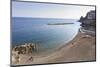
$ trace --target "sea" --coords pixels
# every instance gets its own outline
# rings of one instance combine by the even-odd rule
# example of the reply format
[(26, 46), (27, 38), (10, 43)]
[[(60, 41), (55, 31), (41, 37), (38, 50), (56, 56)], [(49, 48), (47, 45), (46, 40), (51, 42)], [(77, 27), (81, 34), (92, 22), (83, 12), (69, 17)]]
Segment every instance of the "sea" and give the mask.
[[(71, 41), (78, 33), (80, 26), (80, 21), (79, 23), (77, 19), (70, 19), (54, 18), (38, 18), (22, 17), (12, 17), (11, 29), (12, 33), (11, 37), (12, 41), (12, 46), (21, 45), (25, 44), (26, 43), (36, 43), (34, 44), (39, 45), (39, 49), (40, 51), (43, 50), (49, 50), (57, 48), (55, 47), (60, 47)], [(73, 23), (73, 24), (57, 25), (47, 25), (50, 23)]]

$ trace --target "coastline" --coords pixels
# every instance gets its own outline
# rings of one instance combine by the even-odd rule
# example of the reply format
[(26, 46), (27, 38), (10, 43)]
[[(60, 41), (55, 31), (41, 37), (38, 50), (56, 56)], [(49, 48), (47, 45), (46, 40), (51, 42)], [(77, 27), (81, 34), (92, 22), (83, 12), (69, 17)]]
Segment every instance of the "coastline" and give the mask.
[[(12, 57), (13, 58), (12, 61), (12, 65), (21, 65), (36, 64), (51, 63), (57, 63), (64, 62), (68, 62), (83, 61), (91, 61), (96, 60), (95, 57), (96, 59), (95, 54), (95, 45), (96, 47), (95, 42), (95, 36), (89, 34), (89, 32), (81, 33), (83, 32), (78, 32), (78, 33), (74, 39), (68, 43), (61, 47), (57, 49), (53, 52), (48, 54), (46, 53), (42, 53), (45, 55), (38, 55), (34, 53), (30, 54), (19, 54), (21, 55), (16, 54), (20, 57), (17, 57), (16, 61), (14, 58), (15, 58), (14, 54)], [(12, 52), (13, 53), (14, 53), (13, 49)], [(15, 61), (17, 62), (14, 62)]]

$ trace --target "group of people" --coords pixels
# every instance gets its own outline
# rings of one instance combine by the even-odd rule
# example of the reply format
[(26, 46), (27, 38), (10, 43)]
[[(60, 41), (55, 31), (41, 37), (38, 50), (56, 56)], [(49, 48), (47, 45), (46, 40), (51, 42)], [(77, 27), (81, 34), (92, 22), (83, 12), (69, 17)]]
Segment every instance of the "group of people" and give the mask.
[(14, 47), (13, 50), (16, 52), (18, 52), (18, 54), (27, 54), (34, 53), (32, 52), (37, 50), (36, 44), (32, 43), (25, 43), (25, 45), (22, 45)]
[[(17, 46), (12, 49), (12, 60), (14, 63), (18, 63), (20, 60), (20, 56), (18, 55), (23, 54), (31, 54), (35, 51), (37, 51), (37, 45), (33, 43), (26, 43), (23, 45)], [(29, 61), (33, 61), (33, 57), (30, 57), (28, 61), (31, 60)]]

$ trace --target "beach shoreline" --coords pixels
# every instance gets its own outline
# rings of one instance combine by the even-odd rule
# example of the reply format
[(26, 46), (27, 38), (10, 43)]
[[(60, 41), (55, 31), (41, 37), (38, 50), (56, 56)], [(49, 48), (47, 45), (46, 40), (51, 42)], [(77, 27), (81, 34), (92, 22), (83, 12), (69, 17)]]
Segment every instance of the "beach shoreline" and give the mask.
[(96, 47), (95, 42), (95, 37), (93, 33), (92, 36), (89, 32), (81, 33), (83, 32), (78, 32), (78, 33), (74, 39), (68, 43), (61, 47), (55, 50), (55, 51), (48, 54), (46, 53), (42, 53), (45, 55), (34, 54), (36, 53), (28, 54), (18, 54), (18, 58), (16, 60), (15, 57), (13, 54), (14, 52), (17, 53), (14, 51), (12, 49), (12, 55), (13, 55), (12, 58), (13, 58), (12, 61), (12, 65), (23, 65), (36, 64), (40, 64), (53, 63), (68, 62), (83, 61), (94, 61), (96, 60), (95, 51), (96, 50), (95, 47)]

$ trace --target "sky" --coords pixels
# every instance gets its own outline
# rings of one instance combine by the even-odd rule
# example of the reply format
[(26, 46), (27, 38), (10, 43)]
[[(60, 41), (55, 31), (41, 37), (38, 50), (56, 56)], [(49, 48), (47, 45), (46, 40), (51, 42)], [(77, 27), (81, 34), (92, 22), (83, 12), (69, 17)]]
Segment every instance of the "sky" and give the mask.
[(74, 19), (78, 19), (82, 16), (86, 16), (87, 12), (89, 12), (91, 10), (95, 10), (95, 7), (91, 6), (85, 6), (73, 5), (69, 5), (55, 4), (40, 3), (36, 3), (32, 2), (33, 3), (29, 2), (17, 2), (13, 1), (12, 4), (12, 17), (28, 17), (43, 18), (61, 18)]

